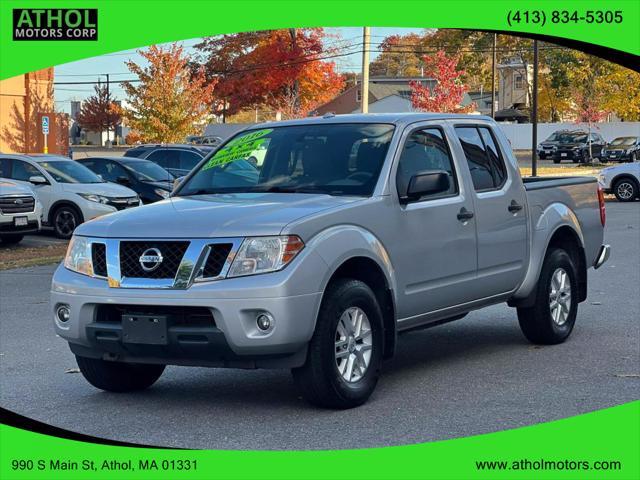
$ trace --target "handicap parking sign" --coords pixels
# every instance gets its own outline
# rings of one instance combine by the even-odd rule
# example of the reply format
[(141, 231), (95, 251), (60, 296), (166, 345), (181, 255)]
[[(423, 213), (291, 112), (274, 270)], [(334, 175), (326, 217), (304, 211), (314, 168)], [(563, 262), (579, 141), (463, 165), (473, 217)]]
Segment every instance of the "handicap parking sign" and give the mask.
[(42, 133), (46, 135), (47, 134), (49, 134), (49, 117), (47, 116), (43, 116), (42, 119)]

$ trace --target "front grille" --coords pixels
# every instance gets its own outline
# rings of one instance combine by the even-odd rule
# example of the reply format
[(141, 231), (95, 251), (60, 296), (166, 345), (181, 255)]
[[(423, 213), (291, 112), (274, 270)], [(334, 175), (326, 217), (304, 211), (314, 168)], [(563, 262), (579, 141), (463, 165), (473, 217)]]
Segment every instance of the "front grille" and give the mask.
[(8, 196), (4, 197), (0, 197), (0, 212), (7, 214), (24, 213), (29, 213), (34, 211), (35, 207), (35, 199), (31, 196)]
[(102, 243), (92, 243), (92, 258), (93, 270), (95, 275), (103, 277), (107, 277), (106, 245)]
[[(171, 279), (175, 277), (183, 257), (189, 245), (189, 241), (122, 241), (120, 244), (120, 264), (122, 277), (137, 278), (164, 279)], [(157, 249), (160, 253), (162, 257), (162, 262), (154, 269), (150, 271), (143, 270), (140, 260), (143, 253), (150, 254), (149, 249)]]
[(127, 197), (125, 198), (110, 198), (107, 204), (113, 206), (118, 210), (122, 210), (128, 208), (134, 207), (139, 205), (139, 200), (135, 197)]
[(203, 278), (210, 278), (217, 277), (221, 272), (232, 248), (232, 244), (228, 243), (222, 244), (214, 244), (210, 245), (210, 252), (205, 263), (203, 271)]
[(138, 305), (108, 304), (110, 305), (101, 304), (97, 306), (95, 317), (95, 322), (102, 323), (121, 324), (122, 315), (165, 315), (169, 317), (168, 327), (174, 326), (195, 327), (215, 327), (214, 317), (209, 309), (205, 307), (158, 306)]

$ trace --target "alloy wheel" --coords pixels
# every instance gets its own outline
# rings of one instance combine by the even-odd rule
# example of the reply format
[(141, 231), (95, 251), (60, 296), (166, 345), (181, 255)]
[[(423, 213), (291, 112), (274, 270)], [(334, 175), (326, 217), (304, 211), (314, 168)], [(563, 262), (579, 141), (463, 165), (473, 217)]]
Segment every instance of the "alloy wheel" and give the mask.
[(345, 382), (354, 383), (361, 379), (365, 374), (370, 364), (372, 352), (372, 331), (370, 322), (365, 312), (358, 307), (350, 307), (343, 312), (338, 322), (335, 337), (335, 361), (339, 373)]
[(571, 307), (571, 284), (569, 276), (563, 268), (557, 268), (554, 272), (551, 278), (551, 287), (549, 295), (549, 304), (552, 320), (556, 325), (561, 326), (565, 324), (569, 315)]

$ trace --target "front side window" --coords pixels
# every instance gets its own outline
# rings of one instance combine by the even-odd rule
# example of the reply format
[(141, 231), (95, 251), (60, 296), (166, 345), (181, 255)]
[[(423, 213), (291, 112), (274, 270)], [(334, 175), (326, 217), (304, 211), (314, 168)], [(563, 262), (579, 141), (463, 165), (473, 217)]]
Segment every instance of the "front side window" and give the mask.
[(194, 168), (203, 157), (195, 153), (184, 150), (180, 150), (179, 155), (178, 168), (184, 170), (190, 170)]
[(14, 160), (11, 178), (17, 180), (24, 181), (28, 181), (33, 176), (42, 176), (41, 172), (34, 166), (24, 161), (20, 160)]
[(499, 150), (489, 129), (485, 127), (467, 126), (460, 126), (455, 128), (457, 134), (465, 154), (475, 190), (482, 191), (496, 189), (500, 188), (506, 179), (506, 169)]
[(61, 160), (59, 161), (54, 161), (40, 162), (40, 166), (46, 170), (48, 174), (52, 176), (57, 182), (64, 183), (81, 183), (85, 184), (90, 183), (104, 183), (104, 181), (88, 168), (78, 162), (67, 160)]
[(393, 134), (394, 126), (386, 124), (308, 124), (260, 129), (241, 132), (215, 152), (183, 186), (176, 195), (188, 195), (242, 192), (320, 193), (332, 195), (349, 195), (368, 196), (372, 194), (385, 158)]
[(399, 160), (396, 177), (398, 193), (401, 197), (406, 195), (410, 180), (414, 175), (431, 171), (444, 171), (449, 175), (450, 183), (450, 188), (448, 192), (436, 194), (437, 196), (450, 195), (457, 192), (452, 160), (445, 140), (441, 131), (436, 128), (427, 128), (413, 132), (407, 139)]

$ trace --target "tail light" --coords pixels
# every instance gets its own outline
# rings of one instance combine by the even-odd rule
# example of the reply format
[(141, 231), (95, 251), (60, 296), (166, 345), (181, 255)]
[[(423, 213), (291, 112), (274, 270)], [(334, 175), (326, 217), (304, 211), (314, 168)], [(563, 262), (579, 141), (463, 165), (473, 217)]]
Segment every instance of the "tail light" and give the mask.
[(602, 226), (604, 227), (606, 223), (606, 210), (605, 206), (604, 193), (601, 187), (599, 185), (598, 187), (598, 198), (599, 204), (600, 218)]

